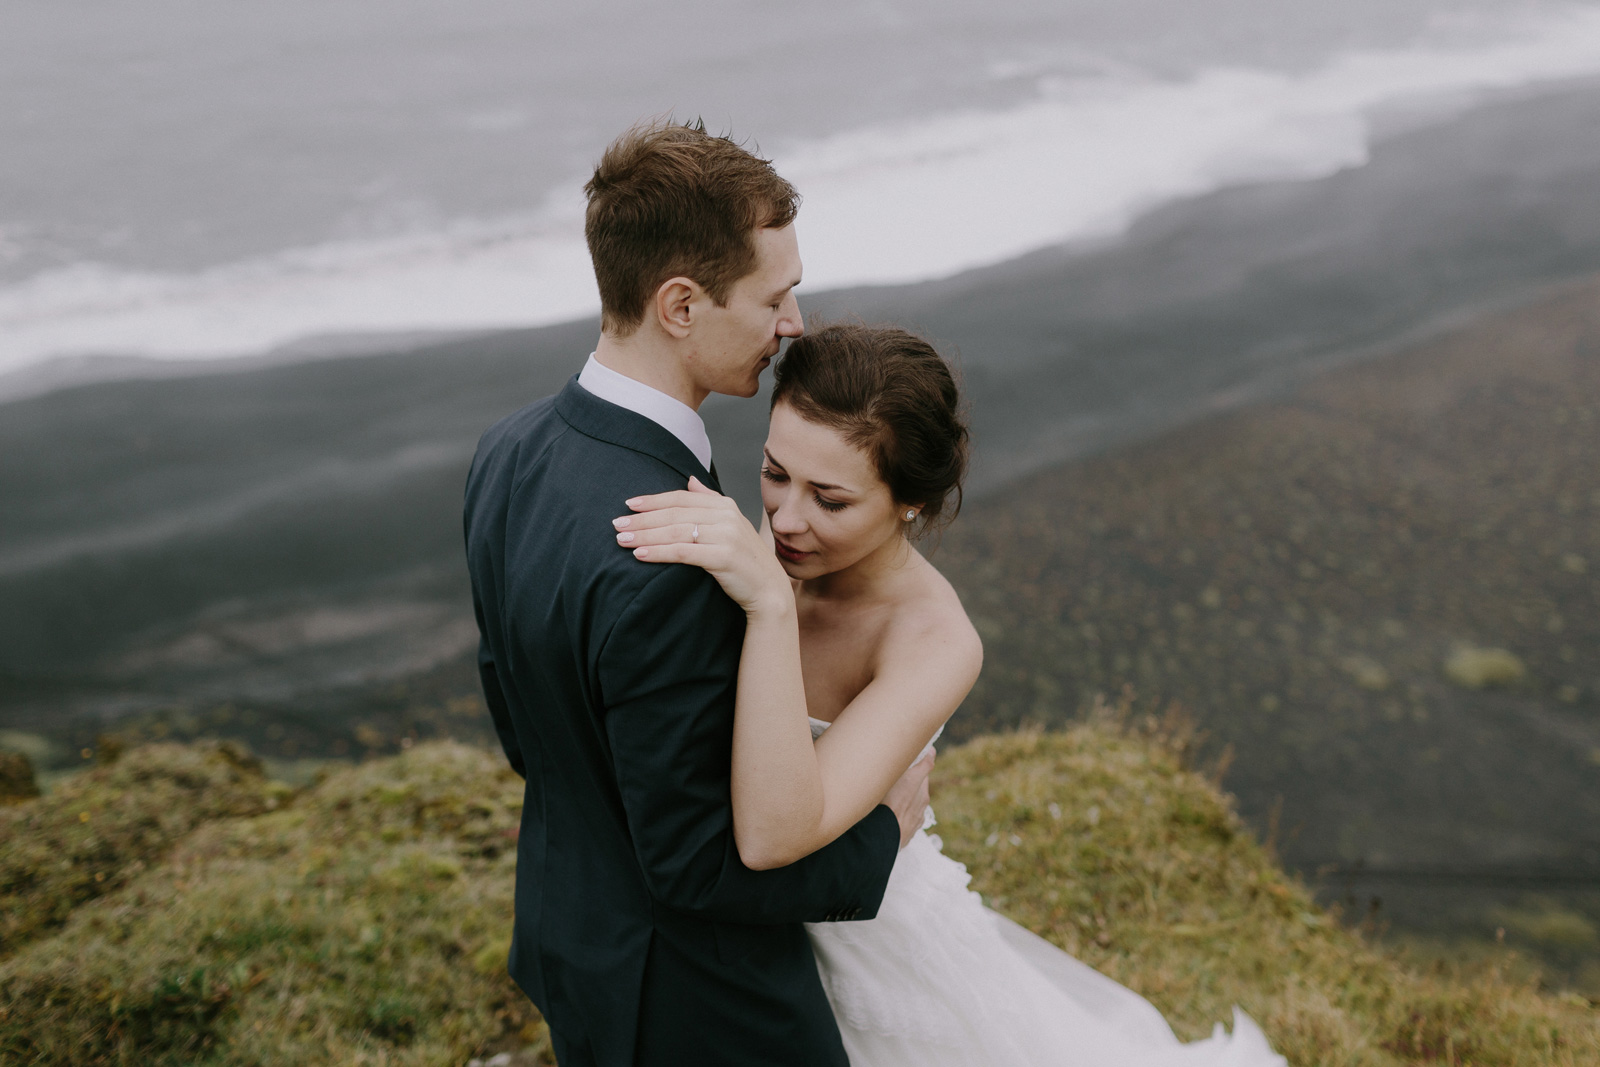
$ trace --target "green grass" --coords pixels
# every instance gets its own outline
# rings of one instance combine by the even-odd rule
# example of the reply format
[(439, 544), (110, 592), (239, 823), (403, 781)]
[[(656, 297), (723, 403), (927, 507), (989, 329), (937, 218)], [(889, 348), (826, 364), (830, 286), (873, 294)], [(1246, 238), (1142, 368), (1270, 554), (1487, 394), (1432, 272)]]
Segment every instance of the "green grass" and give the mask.
[[(502, 1044), (537, 1045), (542, 1034), (536, 1015), (503, 972), (509, 937), (514, 852), (510, 836), (520, 809), (521, 781), (482, 750), (441, 742), (338, 772), (276, 812), (207, 822), (126, 886), (78, 909), (54, 938), (36, 941), (0, 964), (0, 1064), (159, 1065), (461, 1064), (471, 1052)], [(185, 749), (163, 746), (160, 755), (183, 759)]]
[[(543, 1023), (505, 974), (521, 784), (494, 754), (443, 741), (339, 771), (296, 794), (271, 787), (248, 762), (218, 747), (151, 746), (61, 783), (50, 795), (6, 811), (1, 861), (13, 886), (33, 872), (32, 890), (7, 892), (38, 920), (0, 963), (0, 1065), (455, 1065), (496, 1050), (524, 1049), (531, 1060), (550, 1061)], [(1600, 1021), (1587, 1000), (1549, 996), (1497, 956), (1471, 967), (1412, 969), (1340, 926), (1254, 842), (1209, 778), (1182, 767), (1186, 738), (1103, 716), (1065, 731), (982, 738), (943, 754), (935, 774), (939, 831), (991, 904), (1154, 1000), (1184, 1037), (1200, 1037), (1240, 1003), (1295, 1064), (1600, 1064)], [(172, 822), (164, 838), (128, 833), (102, 868), (79, 834), (131, 810), (161, 811)], [(44, 893), (48, 881), (77, 890)]]
[(39, 799), (0, 809), (0, 959), (32, 938), (64, 922), (77, 906), (122, 887), (201, 823), (223, 817), (254, 815), (276, 807), (288, 792), (265, 779), (259, 764), (237, 745), (211, 742), (189, 746), (155, 745), (135, 749), (111, 765), (64, 778), (56, 789)]
[(1102, 714), (1099, 720), (1057, 732), (984, 737), (940, 757), (934, 803), (948, 853), (967, 862), (976, 888), (992, 906), (1154, 1001), (1185, 1040), (1203, 1036), (1237, 1004), (1250, 1012), (1292, 1064), (1385, 1067), (1398, 1064), (1569, 1065), (1600, 1063), (1600, 1014), (1586, 998), (1543, 994), (1527, 964), (1503, 952), (1471, 964), (1411, 967), (1339, 923), (1254, 840), (1208, 777), (1182, 767), (1186, 740), (1147, 720), (1147, 737)]

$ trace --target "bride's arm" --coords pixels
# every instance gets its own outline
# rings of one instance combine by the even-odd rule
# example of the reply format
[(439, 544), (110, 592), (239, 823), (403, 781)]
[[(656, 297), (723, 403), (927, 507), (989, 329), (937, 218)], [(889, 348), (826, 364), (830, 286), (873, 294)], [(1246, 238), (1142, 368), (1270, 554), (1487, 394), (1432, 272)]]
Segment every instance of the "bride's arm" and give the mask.
[(733, 742), (732, 796), (735, 837), (744, 864), (759, 869), (787, 865), (829, 843), (879, 805), (974, 683), (981, 660), (981, 645), (959, 608), (903, 622), (890, 633), (881, 652), (874, 680), (844, 711), (818, 743), (812, 743), (801, 672), (797, 618), (790, 580), (760, 537), (728, 498), (692, 489), (628, 502), (637, 513), (620, 528), (619, 541), (646, 562), (686, 562), (707, 569), (747, 612), (747, 626), (740, 667)]
[[(982, 660), (981, 642), (958, 605), (952, 610), (930, 610), (926, 616), (895, 623), (879, 652), (873, 679), (847, 706), (814, 745), (824, 809), (815, 824), (763, 842), (776, 851), (779, 864), (792, 862), (832, 842), (868, 813), (914, 761), (968, 693), (977, 678)], [(739, 787), (740, 754), (739, 722), (735, 720), (735, 789)], [(747, 783), (747, 797), (762, 792), (759, 779)], [(773, 803), (769, 796), (754, 802)]]
[[(815, 849), (792, 853), (786, 845), (806, 838), (808, 830), (820, 824), (826, 810), (824, 783), (810, 728), (801, 665), (795, 600), (785, 574), (785, 588), (776, 591), (767, 604), (745, 605), (748, 620), (740, 660), (732, 744), (731, 792), (735, 841), (745, 865), (758, 870), (784, 866)], [(881, 801), (887, 789), (880, 791), (866, 811)]]

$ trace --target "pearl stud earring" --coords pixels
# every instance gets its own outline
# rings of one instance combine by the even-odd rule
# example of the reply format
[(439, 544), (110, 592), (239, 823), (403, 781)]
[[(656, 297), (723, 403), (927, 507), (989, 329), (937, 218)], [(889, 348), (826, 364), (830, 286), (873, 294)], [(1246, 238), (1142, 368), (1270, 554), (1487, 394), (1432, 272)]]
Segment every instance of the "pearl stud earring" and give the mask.
[(915, 510), (907, 510), (904, 517), (906, 521), (910, 521), (915, 520), (916, 514)]

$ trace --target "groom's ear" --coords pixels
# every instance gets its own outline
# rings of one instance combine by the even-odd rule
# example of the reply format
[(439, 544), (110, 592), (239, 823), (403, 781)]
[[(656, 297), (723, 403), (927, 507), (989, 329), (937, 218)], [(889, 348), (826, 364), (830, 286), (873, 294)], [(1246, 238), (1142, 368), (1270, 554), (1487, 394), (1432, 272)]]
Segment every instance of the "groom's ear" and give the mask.
[(690, 278), (680, 276), (669, 279), (661, 284), (656, 291), (653, 308), (660, 326), (669, 334), (680, 339), (688, 335), (693, 321), (696, 305), (705, 295), (700, 286)]

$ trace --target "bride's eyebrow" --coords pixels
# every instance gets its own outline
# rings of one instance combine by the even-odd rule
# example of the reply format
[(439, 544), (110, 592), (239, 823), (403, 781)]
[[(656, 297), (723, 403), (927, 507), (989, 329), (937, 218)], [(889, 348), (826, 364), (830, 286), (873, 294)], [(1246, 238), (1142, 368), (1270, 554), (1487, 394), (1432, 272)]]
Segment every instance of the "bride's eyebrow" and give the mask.
[[(841, 492), (852, 495), (856, 495), (856, 490), (847, 487), (813, 481), (808, 483), (815, 489), (824, 491)], [(763, 454), (769, 469), (775, 469), (779, 471), (785, 471), (783, 465), (773, 458), (769, 451), (763, 448)]]

